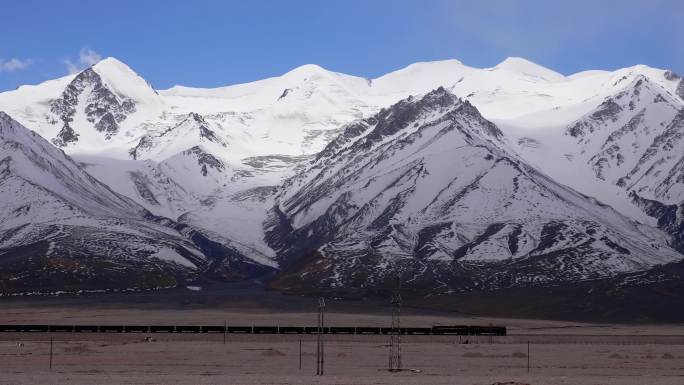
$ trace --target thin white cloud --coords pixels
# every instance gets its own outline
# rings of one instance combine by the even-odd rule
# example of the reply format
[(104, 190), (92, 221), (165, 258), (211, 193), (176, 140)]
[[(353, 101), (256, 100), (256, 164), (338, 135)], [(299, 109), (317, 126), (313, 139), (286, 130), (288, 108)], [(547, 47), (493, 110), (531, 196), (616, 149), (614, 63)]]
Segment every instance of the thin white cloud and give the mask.
[(71, 74), (73, 74), (79, 72), (81, 69), (75, 64), (68, 59), (67, 59), (65, 60), (64, 61), (65, 66), (66, 65), (68, 73)]
[(85, 48), (81, 50), (79, 56), (79, 61), (82, 65), (87, 66), (91, 66), (95, 64), (101, 60), (102, 56), (96, 52), (90, 49)]
[(78, 72), (87, 67), (89, 67), (99, 62), (103, 58), (100, 54), (91, 49), (87, 48), (82, 48), (79, 53), (79, 57), (77, 62), (74, 62), (70, 59), (64, 60), (64, 63), (67, 68), (67, 71), (71, 74)]
[(25, 69), (29, 67), (34, 62), (30, 59), (24, 59), (24, 60), (16, 58), (12, 58), (7, 60), (0, 59), (0, 72), (12, 72)]

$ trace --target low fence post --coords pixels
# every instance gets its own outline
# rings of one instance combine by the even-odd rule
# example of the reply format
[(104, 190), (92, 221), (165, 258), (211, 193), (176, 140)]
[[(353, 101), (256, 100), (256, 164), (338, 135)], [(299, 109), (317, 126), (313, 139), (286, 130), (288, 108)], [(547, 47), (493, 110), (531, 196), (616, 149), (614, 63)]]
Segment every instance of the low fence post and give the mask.
[(50, 339), (50, 343), (49, 360), (49, 368), (52, 369), (53, 357), (53, 338), (51, 335)]

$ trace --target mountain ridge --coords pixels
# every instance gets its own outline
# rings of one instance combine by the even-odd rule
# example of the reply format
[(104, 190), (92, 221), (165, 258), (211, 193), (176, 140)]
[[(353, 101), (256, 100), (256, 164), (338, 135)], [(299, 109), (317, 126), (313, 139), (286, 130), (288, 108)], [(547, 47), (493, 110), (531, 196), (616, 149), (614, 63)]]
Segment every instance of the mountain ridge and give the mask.
[[(74, 162), (70, 167), (55, 166), (54, 176), (68, 172), (89, 176), (134, 208), (135, 224), (149, 234), (161, 231), (177, 255), (179, 248), (197, 269), (167, 262), (155, 265), (166, 283), (208, 279), (249, 279), (262, 274), (273, 274), (273, 286), (284, 291), (311, 293), (319, 291), (360, 295), (381, 290), (398, 270), (419, 296), (449, 295), (474, 290), (511, 290), (537, 284), (572, 286), (572, 280), (618, 281), (628, 276), (653, 274), (660, 264), (670, 266), (683, 258), (681, 242), (681, 208), (684, 201), (684, 170), (676, 152), (683, 137), (680, 114), (684, 111), (683, 79), (671, 72), (639, 65), (614, 71), (592, 71), (565, 76), (521, 58), (508, 58), (492, 68), (472, 68), (456, 60), (416, 63), (371, 80), (334, 72), (315, 65), (303, 65), (283, 75), (250, 83), (209, 89), (175, 88), (157, 91), (121, 61), (109, 58), (74, 75), (0, 94), (0, 109), (60, 148)], [(44, 194), (46, 177), (14, 188), (59, 206), (62, 198)], [(85, 243), (106, 235), (87, 226), (63, 227), (69, 233), (83, 232)], [(32, 250), (8, 243), (16, 261), (30, 256)], [(99, 201), (98, 194), (81, 194), (77, 206)], [(73, 252), (69, 236), (54, 244), (57, 250)], [(15, 226), (0, 234), (1, 239), (15, 239), (22, 230)], [(150, 250), (140, 253), (135, 266), (150, 266)], [(47, 227), (32, 236), (59, 234), (59, 227)]]
[(152, 214), (131, 199), (118, 194), (83, 170), (82, 166), (38, 135), (22, 126), (6, 114), (0, 111), (0, 190), (2, 197), (12, 197), (2, 200), (0, 226), (0, 264), (3, 294), (30, 292), (48, 293), (60, 291), (146, 289), (179, 285), (215, 275), (228, 278), (270, 271), (271, 267), (259, 266), (228, 246), (218, 244), (186, 224), (180, 224)]
[[(498, 128), (485, 120), (473, 106), (440, 88), (420, 98), (409, 97), (374, 116), (366, 131), (349, 140), (354, 143), (318, 158), (287, 183), (276, 199), (268, 236), (287, 268), (306, 255), (318, 255), (316, 261), (302, 266), (303, 271), (289, 273), (287, 287), (350, 288), (364, 287), (379, 289), (392, 273), (427, 283), (438, 276), (443, 291), (466, 290), (458, 281), (469, 278), (476, 287), (498, 289), (501, 283), (491, 276), (511, 274), (505, 270), (495, 274), (497, 261), (505, 262), (506, 269), (523, 268), (531, 282), (539, 283), (604, 277), (637, 271), (657, 264), (677, 261), (681, 256), (662, 242), (657, 245), (632, 222), (606, 206), (557, 184), (509, 152)], [(484, 269), (489, 276), (483, 280), (466, 272), (475, 267)], [(547, 258), (554, 268), (548, 271), (533, 265), (544, 264)], [(414, 270), (424, 262), (429, 268), (420, 274)], [(364, 284), (353, 277), (360, 272), (366, 276)], [(449, 171), (443, 168), (448, 158), (454, 163)], [(460, 271), (458, 278), (449, 276), (449, 269)], [(515, 278), (523, 281), (522, 269)], [(568, 269), (572, 264), (578, 275)], [(640, 245), (631, 242), (643, 238)]]

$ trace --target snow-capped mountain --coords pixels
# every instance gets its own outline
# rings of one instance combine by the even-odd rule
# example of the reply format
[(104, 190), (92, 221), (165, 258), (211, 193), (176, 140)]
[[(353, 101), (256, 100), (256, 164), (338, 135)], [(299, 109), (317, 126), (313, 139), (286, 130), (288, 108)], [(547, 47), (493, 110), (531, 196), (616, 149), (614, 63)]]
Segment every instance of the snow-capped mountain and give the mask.
[[(0, 94), (0, 110), (46, 139), (40, 146), (57, 146), (70, 167), (49, 167), (31, 183), (60, 196), (41, 201), (87, 210), (80, 217), (34, 203), (36, 218), (73, 218), (73, 223), (119, 219), (127, 229), (166, 233), (178, 254), (181, 246), (197, 257), (187, 257), (198, 269), (173, 266), (184, 277), (196, 277), (208, 269), (224, 276), (244, 276), (281, 269), (275, 281), (280, 288), (358, 289), (378, 286), (397, 268), (408, 274), (408, 285), (429, 294), (471, 289), (550, 284), (633, 274), (682, 259), (684, 190), (683, 132), (684, 80), (672, 72), (641, 66), (609, 71), (589, 71), (566, 76), (520, 58), (509, 58), (491, 68), (473, 68), (455, 60), (418, 63), (371, 80), (334, 72), (312, 65), (301, 66), (279, 77), (213, 89), (181, 87), (157, 91), (127, 65), (109, 57), (82, 72)], [(8, 207), (0, 237), (7, 238), (19, 223), (9, 211), (20, 208), (3, 195)], [(13, 189), (29, 200), (42, 194), (23, 184)], [(68, 194), (45, 185), (52, 180), (69, 182)], [(93, 179), (93, 187), (84, 187), (64, 175)], [(17, 253), (21, 243), (9, 243), (2, 250)], [(146, 251), (134, 259), (146, 264), (152, 260)], [(94, 234), (81, 237), (96, 244)], [(127, 250), (121, 241), (113, 249)], [(78, 234), (71, 226), (64, 234)]]
[(134, 128), (163, 111), (164, 103), (155, 90), (144, 80), (123, 63), (111, 58), (103, 61), (78, 73), (34, 86), (23, 86), (14, 91), (1, 94), (3, 110), (59, 147), (68, 149), (70, 153), (115, 150), (126, 145), (136, 137), (140, 136), (139, 131)]
[(341, 135), (328, 145), (308, 167), (285, 184), (272, 213), (268, 237), (288, 272), (276, 285), (288, 289), (382, 288), (396, 275), (431, 293), (444, 293), (472, 288), (499, 289), (505, 287), (569, 282), (609, 277), (624, 273), (647, 270), (653, 266), (679, 260), (682, 256), (668, 246), (665, 236), (631, 221), (611, 208), (558, 184), (526, 163), (509, 150), (503, 134), (495, 125), (483, 118), (473, 105), (440, 88), (420, 98), (409, 97), (367, 119), (350, 124)]
[[(618, 71), (603, 79), (604, 84), (611, 84), (610, 92), (604, 92), (591, 99), (590, 109), (577, 118), (558, 120), (544, 129), (524, 130), (518, 126), (511, 130), (517, 134), (518, 151), (525, 159), (557, 180), (616, 208), (624, 214), (646, 223), (655, 223), (642, 215), (654, 216), (638, 202), (638, 198), (653, 200), (666, 205), (678, 205), (684, 202), (684, 150), (682, 120), (684, 112), (684, 100), (681, 94), (682, 81), (678, 76), (668, 71), (658, 71), (640, 66)], [(518, 125), (540, 118), (530, 116), (503, 123)], [(661, 228), (663, 221), (655, 216)]]
[(71, 158), (38, 135), (22, 126), (6, 114), (0, 111), (0, 193), (3, 198), (0, 204), (0, 250), (3, 294), (20, 292), (43, 292), (110, 289), (144, 289), (173, 286), (200, 278), (207, 273), (219, 273), (228, 276), (239, 276), (247, 271), (269, 270), (245, 258), (233, 249), (216, 244), (191, 228), (160, 217), (156, 217), (130, 199), (120, 195), (87, 173)]

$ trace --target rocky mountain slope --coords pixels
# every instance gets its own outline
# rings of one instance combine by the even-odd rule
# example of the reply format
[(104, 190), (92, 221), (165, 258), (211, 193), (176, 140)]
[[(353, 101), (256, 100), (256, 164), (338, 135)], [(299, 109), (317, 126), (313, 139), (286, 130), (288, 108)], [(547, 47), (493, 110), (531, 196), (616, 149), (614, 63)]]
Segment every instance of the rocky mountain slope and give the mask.
[(151, 289), (181, 285), (211, 275), (227, 278), (242, 276), (270, 268), (257, 265), (233, 249), (216, 243), (189, 227), (161, 217), (156, 217), (130, 199), (120, 195), (85, 172), (79, 164), (38, 135), (22, 126), (6, 114), (0, 111), (0, 194), (3, 198), (0, 207), (0, 282), (3, 294), (20, 293), (46, 293), (66, 291)]
[[(615, 84), (620, 86), (614, 92), (593, 103), (593, 108), (575, 120), (550, 127), (544, 132), (528, 132), (518, 138), (518, 152), (534, 165), (559, 181), (610, 204), (626, 215), (647, 223), (655, 224), (641, 215), (652, 215), (652, 211), (643, 209), (640, 198), (658, 202), (665, 205), (678, 205), (684, 202), (684, 159), (683, 128), (684, 101), (672, 86), (681, 81), (678, 76), (666, 71), (655, 74), (638, 67), (614, 75)], [(663, 225), (663, 219), (656, 217), (659, 226), (676, 237), (681, 235), (672, 231), (676, 224)], [(682, 251), (681, 246), (674, 244)]]
[(604, 278), (624, 273), (647, 270), (653, 266), (679, 260), (682, 256), (668, 246), (664, 235), (630, 220), (609, 207), (558, 184), (526, 163), (509, 149), (502, 132), (493, 124), (483, 118), (473, 105), (440, 88), (420, 98), (407, 98), (367, 119), (348, 125), (343, 134), (328, 145), (306, 169), (285, 184), (272, 213), (268, 236), (286, 271), (276, 286), (287, 290), (336, 289), (346, 292), (356, 289), (381, 289), (397, 275), (404, 282), (433, 294), (475, 289), (496, 289)]

